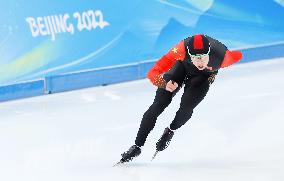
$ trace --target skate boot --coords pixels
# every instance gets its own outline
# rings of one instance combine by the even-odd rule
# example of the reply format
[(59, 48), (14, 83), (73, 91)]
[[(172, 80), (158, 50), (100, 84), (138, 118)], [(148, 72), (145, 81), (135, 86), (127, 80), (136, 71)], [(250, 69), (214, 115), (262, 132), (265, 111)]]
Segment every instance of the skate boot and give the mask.
[(131, 161), (134, 158), (140, 155), (141, 153), (141, 148), (139, 146), (135, 145), (134, 145), (130, 147), (129, 150), (121, 154), (122, 157), (120, 161), (116, 164), (114, 166), (127, 162)]
[(163, 134), (156, 144), (156, 151), (152, 159), (153, 160), (159, 151), (162, 151), (166, 149), (170, 143), (171, 140), (174, 134), (174, 131), (170, 130), (172, 129), (166, 128), (165, 129)]

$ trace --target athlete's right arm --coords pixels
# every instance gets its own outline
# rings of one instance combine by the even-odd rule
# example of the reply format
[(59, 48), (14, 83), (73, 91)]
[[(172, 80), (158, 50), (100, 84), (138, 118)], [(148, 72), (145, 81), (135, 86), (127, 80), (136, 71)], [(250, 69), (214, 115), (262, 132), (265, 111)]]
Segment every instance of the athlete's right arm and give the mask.
[(155, 64), (150, 70), (147, 74), (147, 77), (152, 83), (154, 85), (161, 88), (165, 88), (167, 83), (163, 78), (162, 75), (164, 73), (171, 69), (171, 68), (175, 63), (176, 61), (181, 60), (181, 61), (184, 59), (185, 55), (184, 41), (182, 41), (174, 47), (165, 55), (155, 63)]
[(168, 82), (167, 83), (165, 87), (165, 91), (166, 90), (170, 92), (174, 92), (173, 91), (178, 88), (178, 84), (175, 82), (171, 80)]

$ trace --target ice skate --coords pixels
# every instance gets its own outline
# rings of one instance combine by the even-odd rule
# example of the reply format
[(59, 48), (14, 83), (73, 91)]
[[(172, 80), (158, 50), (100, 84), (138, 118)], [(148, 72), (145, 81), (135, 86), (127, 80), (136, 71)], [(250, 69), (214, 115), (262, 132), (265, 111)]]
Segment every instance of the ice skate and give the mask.
[(171, 129), (167, 128), (166, 127), (163, 134), (156, 144), (156, 151), (153, 157), (152, 156), (152, 160), (156, 157), (157, 153), (166, 149), (170, 143), (171, 140), (174, 134), (174, 133)]
[(123, 163), (129, 162), (130, 161), (134, 158), (140, 155), (141, 153), (141, 148), (139, 146), (135, 145), (134, 145), (130, 147), (129, 150), (121, 154), (122, 157), (120, 161), (113, 166), (115, 166), (119, 165)]

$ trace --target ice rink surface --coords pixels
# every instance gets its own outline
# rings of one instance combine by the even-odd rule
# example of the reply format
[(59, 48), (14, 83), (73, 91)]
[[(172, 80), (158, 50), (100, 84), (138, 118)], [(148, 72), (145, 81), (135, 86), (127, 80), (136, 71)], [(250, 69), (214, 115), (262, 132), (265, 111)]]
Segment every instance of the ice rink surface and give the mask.
[(168, 149), (158, 155), (154, 161), (150, 161), (155, 149), (155, 144), (165, 128), (172, 121), (179, 106), (182, 90), (177, 94), (172, 103), (158, 119), (156, 126), (149, 136), (140, 156), (128, 164), (118, 167), (111, 166), (120, 159), (120, 154), (133, 144), (143, 114), (152, 103), (155, 93), (155, 88), (146, 79), (142, 80), (113, 85), (80, 90), (14, 101), (0, 103), (0, 181), (6, 181), (104, 181), (146, 181), (171, 180), (182, 181), (186, 180), (203, 181), (284, 181), (284, 58), (250, 63), (240, 64), (220, 71), (206, 98), (196, 109), (190, 121), (177, 131)]

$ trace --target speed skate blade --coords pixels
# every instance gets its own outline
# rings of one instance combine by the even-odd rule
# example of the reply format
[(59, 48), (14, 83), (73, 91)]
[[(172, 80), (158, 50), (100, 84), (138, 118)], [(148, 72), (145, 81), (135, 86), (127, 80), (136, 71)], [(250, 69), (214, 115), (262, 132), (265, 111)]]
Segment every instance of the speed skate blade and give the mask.
[(156, 150), (155, 154), (153, 156), (151, 161), (153, 161), (156, 156), (157, 155), (159, 151)]
[(124, 163), (124, 161), (120, 160), (120, 161), (113, 165), (113, 167), (115, 167)]

